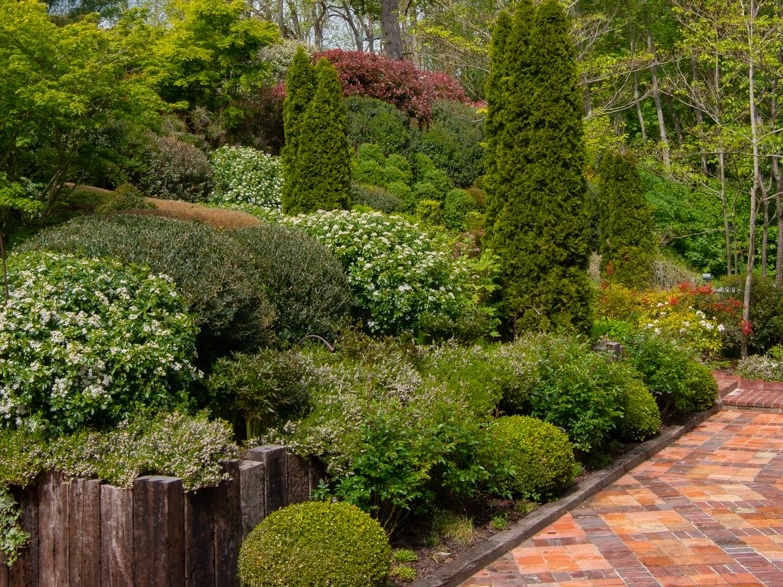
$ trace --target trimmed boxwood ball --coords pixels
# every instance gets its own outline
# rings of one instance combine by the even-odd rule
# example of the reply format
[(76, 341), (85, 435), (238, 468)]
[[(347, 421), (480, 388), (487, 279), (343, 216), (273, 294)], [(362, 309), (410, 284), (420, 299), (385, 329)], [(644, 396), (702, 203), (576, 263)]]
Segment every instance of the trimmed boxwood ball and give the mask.
[(496, 419), (487, 429), (488, 440), (480, 455), (483, 465), (490, 473), (489, 491), (502, 496), (517, 496), (540, 501), (545, 501), (556, 496), (574, 482), (575, 460), (572, 447), (567, 435), (553, 425), (528, 416), (508, 416)]
[(623, 409), (623, 413), (617, 425), (617, 429), (620, 439), (628, 441), (642, 441), (657, 433), (661, 425), (661, 417), (657, 404), (653, 395), (640, 380), (630, 380), (625, 392), (625, 397)]
[(716, 401), (718, 394), (718, 388), (717, 383), (708, 367), (692, 359), (687, 365), (685, 383), (688, 393), (677, 401), (676, 406), (679, 411), (686, 413), (701, 411), (709, 409)]
[(379, 523), (355, 506), (346, 503), (304, 502), (275, 511), (262, 521), (245, 539), (239, 555), (239, 578), (243, 587), (385, 587), (387, 583), (391, 553), (387, 537)]

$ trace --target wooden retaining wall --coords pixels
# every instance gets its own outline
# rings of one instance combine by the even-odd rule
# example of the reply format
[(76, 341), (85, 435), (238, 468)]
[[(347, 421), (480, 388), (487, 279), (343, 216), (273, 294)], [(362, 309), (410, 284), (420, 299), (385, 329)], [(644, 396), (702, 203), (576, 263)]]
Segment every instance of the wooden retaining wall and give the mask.
[(15, 493), (23, 507), (22, 525), (33, 537), (11, 569), (0, 563), (0, 587), (238, 587), (236, 572), (238, 553), (242, 541), (257, 523), (269, 513), (286, 505), (307, 500), (319, 481), (310, 463), (277, 446), (264, 446), (248, 451), (247, 460), (226, 462), (223, 466), (232, 478), (216, 487), (185, 494), (181, 478), (161, 476), (138, 477), (131, 489), (120, 489), (94, 480), (76, 479), (66, 480), (58, 473), (46, 473), (35, 484)]

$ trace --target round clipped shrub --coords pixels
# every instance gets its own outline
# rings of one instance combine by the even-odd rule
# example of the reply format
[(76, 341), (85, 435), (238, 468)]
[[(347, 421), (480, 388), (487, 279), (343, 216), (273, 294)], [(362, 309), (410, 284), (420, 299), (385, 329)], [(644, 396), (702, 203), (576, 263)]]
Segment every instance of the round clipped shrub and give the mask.
[(378, 523), (355, 506), (344, 503), (307, 502), (286, 507), (269, 515), (248, 535), (241, 548), (238, 565), (240, 581), (243, 587), (311, 587), (316, 586), (347, 587), (385, 587), (388, 579), (391, 551), (386, 535)]
[(254, 280), (265, 288), (266, 295), (276, 310), (274, 329), (279, 340), (295, 343), (308, 334), (331, 337), (337, 333), (350, 311), (353, 297), (341, 264), (335, 259), (330, 250), (308, 235), (284, 226), (266, 223), (260, 226), (233, 231), (228, 233), (238, 244), (237, 250), (243, 251), (244, 261), (252, 266)]
[(209, 160), (205, 154), (196, 147), (175, 137), (153, 137), (144, 155), (145, 167), (138, 180), (139, 187), (146, 193), (159, 198), (196, 202), (205, 201), (212, 188), (213, 176)]
[(718, 396), (718, 386), (709, 368), (694, 360), (692, 360), (687, 363), (685, 385), (688, 391), (686, 395), (680, 398), (676, 405), (677, 409), (684, 413), (688, 413), (706, 410), (713, 406)]
[(64, 432), (87, 426), (103, 427), (120, 421), (138, 406), (171, 407), (186, 401), (185, 391), (198, 376), (194, 367), (196, 326), (186, 311), (186, 302), (176, 291), (170, 279), (136, 266), (125, 266), (115, 261), (87, 260), (68, 255), (37, 252), (12, 257), (9, 261), (9, 299), (0, 310), (0, 426), (23, 427), (33, 430), (41, 427)]
[(657, 433), (661, 425), (661, 416), (655, 399), (644, 383), (636, 379), (629, 379), (625, 391), (623, 413), (617, 424), (617, 433), (620, 439), (627, 441), (642, 441)]
[(356, 96), (350, 96), (343, 99), (347, 109), (348, 133), (349, 142), (355, 148), (364, 143), (373, 143), (378, 145), (385, 154), (405, 152), (414, 144), (418, 131), (410, 125), (407, 116), (395, 107), (379, 99)]
[(469, 213), (476, 210), (477, 206), (475, 199), (467, 191), (460, 189), (452, 189), (446, 195), (444, 202), (443, 219), (446, 226), (453, 229), (465, 229), (466, 218)]
[(252, 352), (271, 343), (274, 338), (273, 326), (275, 310), (267, 298), (262, 284), (253, 278), (254, 267), (230, 237), (203, 224), (151, 216), (114, 215), (110, 216), (78, 218), (59, 226), (39, 233), (19, 248), (26, 250), (48, 250), (73, 253), (93, 257), (113, 257), (125, 263), (140, 263), (149, 265), (153, 271), (171, 276), (186, 298), (199, 328), (198, 341), (199, 359), (205, 364), (213, 358), (234, 351)]
[(392, 213), (402, 211), (404, 207), (403, 201), (387, 189), (377, 186), (354, 183), (352, 184), (350, 193), (352, 202), (357, 205), (364, 205), (386, 213)]
[(328, 247), (342, 264), (354, 293), (359, 314), (369, 331), (376, 333), (392, 333), (415, 330), (422, 315), (428, 312), (441, 312), (453, 316), (461, 310), (461, 280), (447, 253), (435, 247), (423, 231), (401, 218), (386, 216), (380, 213), (362, 213), (343, 211), (320, 212), (285, 219), (290, 225), (300, 228)]
[(508, 416), (496, 419), (487, 429), (487, 441), (480, 457), (491, 476), (489, 486), (490, 492), (503, 496), (511, 495), (541, 501), (555, 497), (574, 482), (575, 460), (571, 445), (566, 434), (553, 425), (528, 416)]
[(271, 156), (249, 147), (222, 146), (211, 155), (211, 162), (214, 175), (214, 190), (209, 199), (212, 203), (223, 204), (247, 204), (271, 210), (279, 211), (282, 185), (282, 166), (280, 158)]

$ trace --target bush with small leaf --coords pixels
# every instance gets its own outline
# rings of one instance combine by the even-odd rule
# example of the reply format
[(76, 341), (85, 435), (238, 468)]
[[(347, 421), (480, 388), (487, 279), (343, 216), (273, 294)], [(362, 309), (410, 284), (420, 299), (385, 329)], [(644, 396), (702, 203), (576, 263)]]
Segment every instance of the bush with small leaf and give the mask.
[(638, 374), (634, 373), (628, 379), (624, 394), (624, 400), (622, 404), (622, 414), (617, 425), (617, 435), (621, 440), (637, 442), (645, 440), (657, 433), (661, 425), (661, 415), (654, 397), (641, 380), (635, 378)]
[(374, 519), (354, 506), (345, 503), (307, 502), (289, 506), (271, 513), (248, 536), (242, 544), (238, 564), (240, 581), (243, 587), (307, 587), (329, 585), (335, 587), (386, 587), (389, 573), (391, 549), (384, 531)]
[(389, 214), (400, 212), (404, 209), (404, 204), (402, 199), (387, 189), (378, 186), (354, 183), (351, 187), (350, 193), (352, 202), (356, 205), (361, 205), (368, 206), (373, 209)]
[(135, 182), (144, 192), (158, 198), (196, 202), (205, 201), (212, 190), (213, 182), (213, 173), (207, 156), (199, 149), (191, 144), (173, 136), (156, 137), (152, 135), (142, 158), (144, 162), (144, 170)]
[(213, 152), (210, 158), (214, 176), (214, 190), (209, 198), (210, 203), (224, 205), (249, 205), (279, 211), (282, 186), (282, 164), (280, 158), (266, 154), (249, 147), (223, 146)]
[(775, 346), (770, 349), (766, 355), (751, 355), (739, 361), (736, 369), (736, 373), (747, 379), (756, 379), (768, 381), (783, 381), (783, 347), (779, 346)]
[(143, 192), (130, 184), (126, 183), (117, 187), (110, 199), (103, 204), (97, 207), (96, 213), (107, 213), (125, 210), (142, 209), (151, 209), (155, 206), (146, 200)]

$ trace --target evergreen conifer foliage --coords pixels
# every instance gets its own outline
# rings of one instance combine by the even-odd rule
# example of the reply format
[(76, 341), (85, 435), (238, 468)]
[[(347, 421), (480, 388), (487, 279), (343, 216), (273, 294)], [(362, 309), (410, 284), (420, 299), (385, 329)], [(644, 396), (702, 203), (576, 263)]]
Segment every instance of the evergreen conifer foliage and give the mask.
[(649, 287), (653, 276), (653, 265), (658, 249), (658, 239), (654, 231), (652, 213), (644, 197), (642, 182), (635, 163), (626, 155), (609, 151), (603, 157), (599, 171), (599, 224), (601, 263), (600, 267), (602, 275), (606, 280), (634, 288)]
[(576, 55), (570, 40), (567, 19), (557, 0), (545, 0), (534, 12), (530, 0), (524, 0), (517, 5), (505, 53), (508, 81), (501, 134), (497, 151), (498, 189), (505, 199), (494, 223), (490, 244), (501, 257), (504, 308), (508, 320), (519, 330), (567, 328), (586, 332), (590, 326), (590, 287), (586, 271), (589, 259), (589, 221), (586, 200), (586, 184), (583, 176), (584, 154), (581, 95), (577, 82)]
[(318, 83), (315, 93), (302, 118), (297, 139), (298, 149), (295, 167), (297, 174), (287, 210), (288, 214), (297, 214), (348, 207), (351, 175), (351, 152), (347, 134), (347, 116), (342, 97), (342, 89), (338, 72), (327, 60), (321, 58), (316, 67)]
[(281, 203), (283, 211), (287, 213), (292, 205), (292, 196), (295, 191), (296, 180), (299, 174), (297, 169), (299, 136), (301, 122), (305, 112), (315, 93), (317, 82), (315, 69), (303, 48), (299, 45), (286, 76), (286, 96), (283, 106), (283, 118), (285, 145), (281, 152), (283, 168), (283, 183), (281, 195)]

